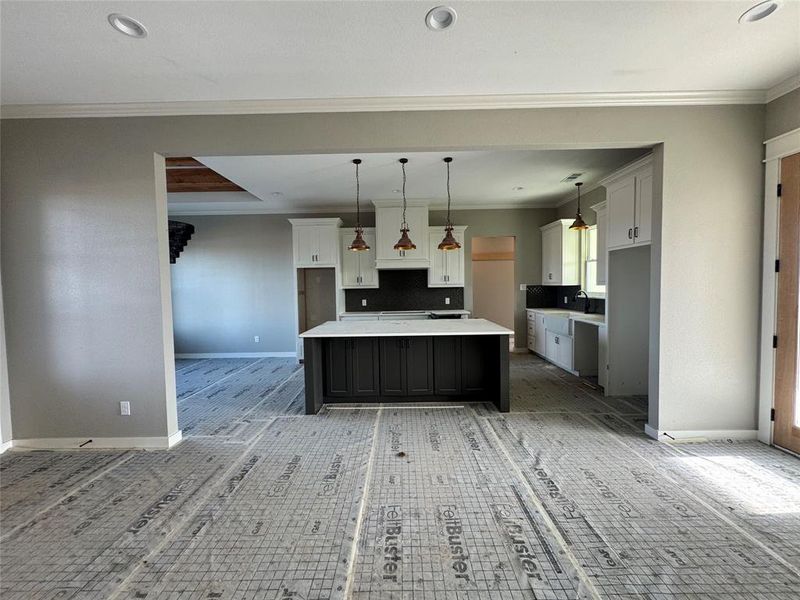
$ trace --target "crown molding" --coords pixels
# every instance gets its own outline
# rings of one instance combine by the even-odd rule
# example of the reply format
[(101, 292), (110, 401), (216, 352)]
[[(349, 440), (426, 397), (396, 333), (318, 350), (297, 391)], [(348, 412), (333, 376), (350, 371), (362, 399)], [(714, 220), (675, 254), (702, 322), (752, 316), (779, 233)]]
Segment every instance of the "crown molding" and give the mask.
[(486, 95), (328, 98), (324, 99), (303, 99), (158, 102), (65, 104), (7, 104), (0, 106), (0, 117), (6, 119), (167, 116), (316, 113), (446, 110), (469, 110), (638, 106), (677, 106), (700, 105), (759, 104), (765, 103), (765, 92), (761, 90), (723, 90), (719, 91), (680, 91)]
[(777, 84), (765, 92), (765, 102), (770, 102), (800, 87), (800, 74), (795, 74)]

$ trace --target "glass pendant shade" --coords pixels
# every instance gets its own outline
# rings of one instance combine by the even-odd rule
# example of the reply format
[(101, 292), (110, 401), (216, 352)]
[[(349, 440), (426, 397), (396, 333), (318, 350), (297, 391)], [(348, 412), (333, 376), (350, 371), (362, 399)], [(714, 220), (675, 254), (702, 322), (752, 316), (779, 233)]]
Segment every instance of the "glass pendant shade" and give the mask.
[(569, 228), (571, 230), (584, 230), (589, 229), (589, 225), (588, 225), (583, 221), (580, 205), (580, 189), (583, 184), (581, 181), (575, 184), (578, 190), (578, 197), (576, 217), (574, 221)]
[(357, 252), (366, 251), (371, 249), (363, 238), (363, 229), (360, 223), (360, 191), (359, 166), (362, 162), (361, 159), (355, 159), (352, 161), (355, 166), (356, 190), (356, 200), (357, 216), (355, 230), (355, 237), (352, 243), (348, 247), (349, 250)]
[(447, 194), (448, 198), (446, 223), (445, 230), (445, 236), (438, 246), (438, 250), (447, 251), (461, 249), (461, 244), (457, 241), (453, 235), (453, 227), (450, 218), (451, 197), (450, 190), (450, 164), (453, 160), (452, 157), (445, 157), (442, 161), (446, 163), (447, 171)]

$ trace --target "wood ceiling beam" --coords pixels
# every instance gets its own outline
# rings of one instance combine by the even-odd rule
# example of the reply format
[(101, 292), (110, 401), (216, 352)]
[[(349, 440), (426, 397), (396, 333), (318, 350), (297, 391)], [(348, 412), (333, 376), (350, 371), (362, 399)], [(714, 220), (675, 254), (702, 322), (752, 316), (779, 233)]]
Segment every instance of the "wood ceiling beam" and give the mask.
[(168, 193), (197, 192), (233, 192), (245, 190), (208, 167), (196, 168), (188, 167), (166, 169), (167, 189)]

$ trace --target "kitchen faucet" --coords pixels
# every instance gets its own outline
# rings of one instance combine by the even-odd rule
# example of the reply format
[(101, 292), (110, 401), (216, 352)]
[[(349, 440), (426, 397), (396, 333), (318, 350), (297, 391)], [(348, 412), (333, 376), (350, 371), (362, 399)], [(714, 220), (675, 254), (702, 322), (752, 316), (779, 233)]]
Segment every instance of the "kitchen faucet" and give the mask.
[(590, 311), (590, 299), (587, 293), (583, 290), (579, 290), (574, 296), (573, 300), (577, 300), (582, 293), (585, 299), (584, 308), (584, 313), (589, 315)]

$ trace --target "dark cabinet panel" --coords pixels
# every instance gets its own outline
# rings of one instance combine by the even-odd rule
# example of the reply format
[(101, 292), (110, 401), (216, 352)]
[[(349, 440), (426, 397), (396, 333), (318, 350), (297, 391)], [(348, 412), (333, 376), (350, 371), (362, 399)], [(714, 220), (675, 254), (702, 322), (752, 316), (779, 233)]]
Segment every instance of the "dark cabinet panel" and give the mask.
[(406, 371), (406, 359), (405, 338), (391, 337), (380, 338), (380, 388), (382, 396), (407, 396)]
[(352, 391), (354, 396), (378, 396), (380, 392), (379, 385), (379, 346), (377, 338), (353, 338), (352, 343)]
[(406, 353), (407, 395), (411, 396), (420, 395), (430, 395), (434, 394), (433, 375), (433, 343), (431, 337), (410, 337), (405, 339)]
[(434, 378), (435, 394), (455, 396), (461, 394), (461, 337), (450, 336), (448, 337), (437, 337), (433, 339), (434, 353)]
[(346, 397), (352, 395), (352, 358), (350, 348), (350, 339), (340, 338), (327, 339), (324, 346), (325, 376), (325, 395), (332, 397)]
[(461, 393), (465, 395), (472, 395), (485, 393), (495, 385), (495, 374), (497, 367), (496, 353), (492, 344), (487, 343), (495, 340), (479, 336), (464, 336), (461, 340), (461, 366), (462, 386)]

